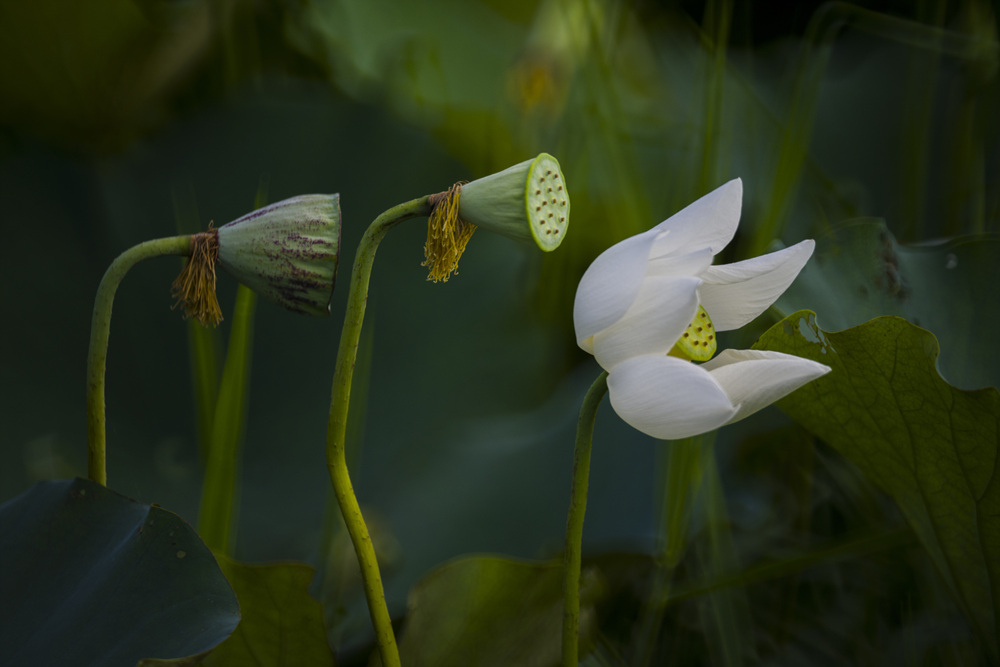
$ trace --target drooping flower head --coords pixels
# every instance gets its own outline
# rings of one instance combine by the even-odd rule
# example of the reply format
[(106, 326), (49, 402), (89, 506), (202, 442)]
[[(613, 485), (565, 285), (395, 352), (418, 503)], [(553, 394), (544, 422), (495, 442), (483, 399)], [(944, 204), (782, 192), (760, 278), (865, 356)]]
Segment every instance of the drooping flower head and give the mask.
[(738, 178), (718, 188), (651, 229), (616, 244), (597, 257), (580, 280), (574, 307), (574, 321), (578, 344), (608, 372), (609, 397), (616, 412), (632, 426), (656, 438), (675, 439), (709, 431), (753, 413), (830, 370), (826, 366), (794, 356), (773, 352), (727, 350), (713, 359), (717, 332), (735, 329), (745, 325), (769, 307), (794, 280), (813, 252), (814, 242), (810, 239), (770, 254), (727, 265), (712, 265), (713, 258), (732, 240), (739, 223), (743, 184)]
[(194, 317), (204, 324), (216, 325), (222, 318), (215, 294), (215, 263), (261, 296), (293, 312), (318, 316), (327, 316), (339, 261), (341, 218), (338, 194), (296, 196), (255, 210), (221, 227), (193, 236), (191, 256), (174, 285), (174, 294), (188, 317)]
[(551, 252), (557, 248), (565, 237), (569, 222), (570, 204), (568, 190), (558, 160), (547, 153), (542, 154), (501, 171), (468, 183), (457, 183), (447, 191), (431, 197), (434, 208), (429, 218), (424, 266), (429, 268), (429, 279), (435, 282), (448, 280), (457, 270), (458, 261), (475, 230), (480, 227), (516, 240), (534, 243), (542, 252)]
[(341, 235), (341, 215), (339, 194), (325, 194), (296, 196), (255, 210), (225, 225), (218, 230), (220, 266), (264, 298), (293, 312), (316, 316), (328, 316), (338, 267)]

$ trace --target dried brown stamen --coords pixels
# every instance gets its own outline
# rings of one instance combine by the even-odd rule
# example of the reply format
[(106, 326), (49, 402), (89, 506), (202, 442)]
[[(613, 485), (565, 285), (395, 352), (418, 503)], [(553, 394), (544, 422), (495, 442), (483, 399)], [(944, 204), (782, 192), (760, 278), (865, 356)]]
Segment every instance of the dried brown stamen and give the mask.
[(210, 223), (208, 231), (191, 236), (191, 255), (172, 286), (172, 296), (176, 299), (173, 309), (180, 305), (184, 307), (184, 318), (194, 317), (203, 325), (217, 326), (223, 320), (216, 294), (216, 279), (215, 264), (218, 258), (219, 250), (218, 233)]

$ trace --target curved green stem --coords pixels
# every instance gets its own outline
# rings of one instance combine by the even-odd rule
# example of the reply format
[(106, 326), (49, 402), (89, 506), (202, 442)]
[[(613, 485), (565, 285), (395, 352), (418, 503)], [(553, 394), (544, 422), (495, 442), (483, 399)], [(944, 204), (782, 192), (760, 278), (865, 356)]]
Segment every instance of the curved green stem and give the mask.
[(125, 251), (114, 260), (105, 273), (99, 285), (94, 306), (88, 359), (87, 378), (88, 460), (88, 475), (90, 479), (103, 485), (107, 485), (106, 462), (105, 388), (105, 374), (111, 315), (115, 293), (126, 273), (138, 262), (153, 257), (173, 255), (186, 256), (190, 254), (191, 236), (177, 236), (143, 242)]
[(574, 667), (578, 664), (580, 605), (580, 584), (582, 549), (582, 539), (588, 489), (593, 430), (596, 417), (596, 410), (607, 390), (607, 374), (605, 370), (593, 383), (584, 398), (579, 415), (575, 447), (570, 507), (567, 521), (564, 566), (563, 667)]
[(352, 273), (345, 316), (334, 374), (327, 437), (327, 461), (332, 485), (358, 559), (370, 614), (384, 667), (398, 667), (400, 662), (373, 545), (351, 483), (347, 467), (345, 451), (346, 431), (352, 379), (367, 299), (368, 288), (374, 257), (380, 242), (392, 227), (410, 218), (429, 215), (431, 211), (430, 198), (425, 196), (396, 206), (382, 213), (369, 227), (359, 244)]

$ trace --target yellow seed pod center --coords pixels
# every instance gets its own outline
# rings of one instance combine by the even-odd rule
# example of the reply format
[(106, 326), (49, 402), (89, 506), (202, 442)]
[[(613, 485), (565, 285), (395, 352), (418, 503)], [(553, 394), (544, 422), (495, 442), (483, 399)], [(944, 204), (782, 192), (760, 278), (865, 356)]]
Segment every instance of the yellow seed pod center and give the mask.
[(706, 361), (712, 358), (717, 348), (716, 333), (710, 317), (703, 307), (699, 305), (698, 310), (694, 318), (669, 354), (694, 361)]

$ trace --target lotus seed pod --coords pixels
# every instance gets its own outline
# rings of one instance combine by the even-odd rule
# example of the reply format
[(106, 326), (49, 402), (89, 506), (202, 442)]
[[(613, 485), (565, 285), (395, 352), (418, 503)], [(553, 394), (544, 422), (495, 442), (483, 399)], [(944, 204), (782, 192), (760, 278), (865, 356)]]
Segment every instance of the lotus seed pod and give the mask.
[(703, 307), (699, 304), (696, 315), (675, 345), (670, 354), (694, 361), (702, 362), (711, 359), (717, 348), (716, 332), (713, 324), (708, 314)]
[(339, 260), (341, 217), (338, 194), (328, 195), (301, 195), (260, 208), (218, 229), (218, 262), (224, 269), (261, 296), (293, 312), (319, 316), (328, 315)]
[(458, 214), (461, 219), (478, 226), (520, 240), (532, 240), (545, 252), (556, 250), (565, 236), (569, 221), (570, 206), (568, 190), (558, 161), (551, 155), (543, 153), (536, 157), (462, 186)]

